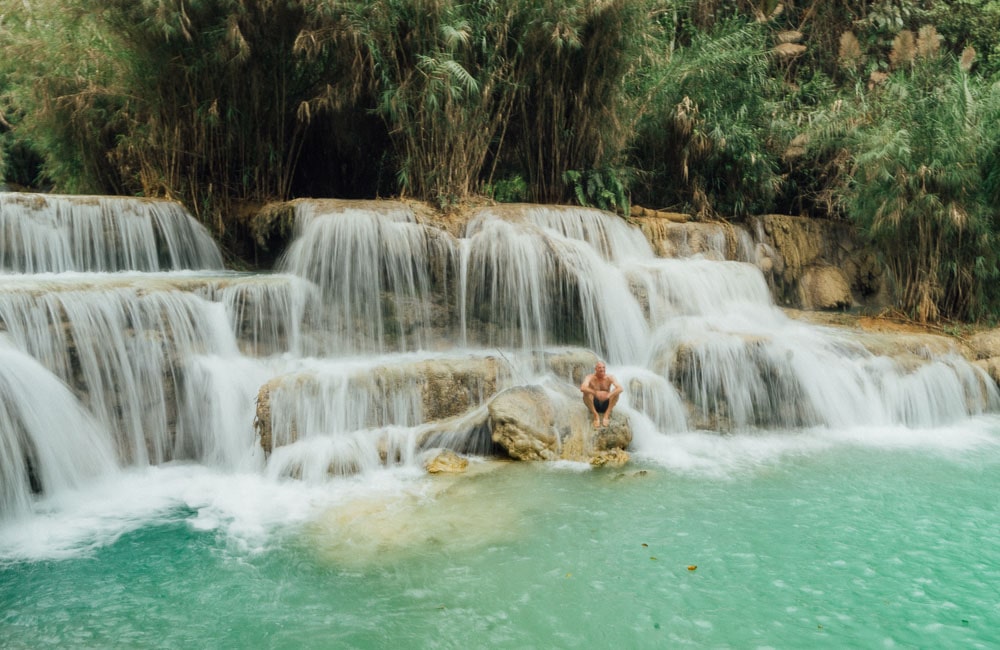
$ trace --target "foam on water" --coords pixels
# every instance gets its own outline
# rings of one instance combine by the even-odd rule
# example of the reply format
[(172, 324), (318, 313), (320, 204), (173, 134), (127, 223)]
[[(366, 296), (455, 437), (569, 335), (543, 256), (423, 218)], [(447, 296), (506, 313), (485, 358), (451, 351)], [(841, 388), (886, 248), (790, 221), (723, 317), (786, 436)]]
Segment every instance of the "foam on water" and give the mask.
[(898, 426), (817, 427), (797, 430), (769, 431), (723, 436), (710, 432), (688, 432), (665, 435), (658, 433), (652, 425), (639, 419), (634, 429), (633, 450), (637, 458), (685, 475), (709, 477), (715, 479), (730, 480), (779, 465), (789, 457), (805, 457), (822, 454), (836, 448), (857, 448), (879, 450), (921, 451), (947, 458), (960, 456), (977, 450), (992, 451), (1000, 447), (1000, 419), (992, 415), (963, 421), (949, 426), (930, 428), (913, 428)]
[[(350, 443), (317, 437), (282, 448), (267, 471), (225, 471), (195, 464), (175, 463), (108, 474), (41, 500), (32, 511), (0, 523), (0, 562), (87, 557), (133, 530), (173, 521), (185, 521), (194, 531), (219, 533), (224, 545), (242, 553), (260, 553), (286, 542), (289, 536), (303, 534), (333, 562), (348, 566), (373, 566), (385, 552), (401, 560), (407, 553), (424, 554), (430, 545), (453, 551), (508, 541), (523, 501), (538, 500), (526, 494), (496, 495), (482, 479), (505, 465), (475, 461), (466, 476), (432, 478), (410, 463), (384, 468), (375, 457), (362, 471), (331, 480), (326, 475), (325, 445)], [(766, 475), (794, 462), (831, 456), (842, 450), (869, 450), (877, 454), (921, 453), (951, 464), (976, 455), (1000, 458), (1000, 418), (986, 415), (954, 426), (929, 429), (894, 427), (825, 428), (746, 435), (721, 436), (710, 432), (690, 432), (662, 435), (640, 420), (635, 428), (634, 461), (641, 467), (660, 467), (677, 476), (698, 480), (733, 482)], [(282, 469), (288, 458), (323, 465), (317, 473), (303, 468), (299, 480), (285, 479)], [(591, 473), (589, 464), (559, 461), (541, 467), (556, 472)]]
[(228, 472), (188, 463), (171, 463), (153, 467), (136, 468), (79, 486), (77, 490), (60, 492), (38, 502), (33, 511), (0, 523), (0, 562), (33, 561), (91, 556), (97, 549), (114, 544), (122, 535), (138, 529), (183, 520), (195, 531), (219, 533), (224, 544), (240, 553), (260, 553), (279, 543), (304, 524), (315, 521), (331, 508), (371, 498), (407, 499), (428, 489), (427, 483), (414, 480), (421, 474), (411, 468), (388, 469), (320, 484), (308, 481), (274, 480), (257, 472)]

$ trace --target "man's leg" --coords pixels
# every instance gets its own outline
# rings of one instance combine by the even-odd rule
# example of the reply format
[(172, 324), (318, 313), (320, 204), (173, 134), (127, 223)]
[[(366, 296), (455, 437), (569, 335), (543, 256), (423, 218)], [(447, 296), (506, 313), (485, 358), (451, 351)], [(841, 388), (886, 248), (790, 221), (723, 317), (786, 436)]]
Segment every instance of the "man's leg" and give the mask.
[(610, 398), (608, 405), (603, 417), (603, 425), (606, 426), (610, 423), (612, 412), (618, 400), (619, 396), (618, 393)]
[(583, 394), (583, 400), (586, 405), (591, 413), (593, 419), (593, 423), (592, 423), (595, 428), (600, 426), (600, 422), (598, 414), (594, 405), (594, 399), (592, 395), (588, 394)]

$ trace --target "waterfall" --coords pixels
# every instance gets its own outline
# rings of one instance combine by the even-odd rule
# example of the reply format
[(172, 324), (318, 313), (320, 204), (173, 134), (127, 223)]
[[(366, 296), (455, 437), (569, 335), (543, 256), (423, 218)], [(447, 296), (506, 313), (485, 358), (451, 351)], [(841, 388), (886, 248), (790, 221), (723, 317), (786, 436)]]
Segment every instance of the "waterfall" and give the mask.
[(605, 359), (626, 389), (618, 408), (630, 417), (639, 449), (694, 430), (741, 432), (877, 426), (932, 428), (1000, 409), (1000, 395), (991, 379), (952, 348), (928, 349), (919, 343), (815, 326), (791, 318), (773, 303), (764, 277), (754, 263), (756, 245), (745, 230), (692, 242), (695, 230), (686, 225), (676, 257), (654, 249), (636, 226), (599, 210), (566, 207), (508, 206), (481, 208), (462, 223), (435, 225), (403, 203), (296, 201), (295, 235), (274, 274), (221, 271), (221, 256), (200, 226), (183, 209), (166, 201), (0, 194), (0, 477), (3, 516), (30, 509), (36, 499), (120, 470), (177, 461), (196, 462), (221, 471), (252, 472), (274, 482), (292, 478), (319, 484), (334, 476), (419, 466), (422, 455), (442, 446), (470, 454), (491, 454), (486, 405), (504, 388), (540, 384), (576, 403), (576, 384), (595, 358)]
[(402, 207), (383, 212), (351, 208), (322, 212), (322, 204), (307, 202), (299, 204), (296, 215), (296, 239), (280, 263), (281, 269), (315, 283), (326, 300), (325, 328), (331, 336), (331, 349), (338, 351), (376, 351), (419, 348), (426, 344), (425, 332), (430, 326), (429, 308), (430, 290), (427, 231), (417, 223), (412, 212)]
[(27, 273), (78, 271), (113, 271), (128, 270), (151, 271), (178, 269), (222, 269), (222, 257), (206, 229), (198, 223), (178, 204), (173, 202), (112, 197), (81, 197), (0, 192), (0, 272)]
[(0, 516), (25, 510), (30, 506), (33, 492), (54, 493), (79, 487), (89, 479), (114, 473), (119, 469), (108, 438), (97, 423), (58, 379), (32, 358), (11, 346), (5, 336), (0, 336)]

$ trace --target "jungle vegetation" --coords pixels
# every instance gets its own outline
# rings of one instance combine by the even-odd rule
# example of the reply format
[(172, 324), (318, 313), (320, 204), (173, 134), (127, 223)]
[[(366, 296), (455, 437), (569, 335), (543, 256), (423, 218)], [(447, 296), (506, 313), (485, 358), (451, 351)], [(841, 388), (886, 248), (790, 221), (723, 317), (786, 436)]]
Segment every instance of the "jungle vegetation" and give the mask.
[(731, 220), (772, 212), (852, 221), (878, 251), (891, 276), (897, 306), (917, 319), (995, 320), (1000, 311), (1000, 38), (1000, 0), (172, 0), (0, 0), (0, 179), (9, 184), (51, 191), (167, 197), (181, 201), (226, 244), (237, 237), (238, 213), (263, 203), (303, 196), (354, 198), (405, 196), (427, 200), (445, 209), (482, 196), (499, 201), (573, 202), (627, 213), (632, 204)]

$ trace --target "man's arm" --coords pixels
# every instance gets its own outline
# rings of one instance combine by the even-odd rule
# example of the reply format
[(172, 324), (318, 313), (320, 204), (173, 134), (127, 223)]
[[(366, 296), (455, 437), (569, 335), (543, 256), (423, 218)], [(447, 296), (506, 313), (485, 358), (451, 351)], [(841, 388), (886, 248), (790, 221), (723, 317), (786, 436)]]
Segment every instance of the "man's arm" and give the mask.
[(581, 393), (587, 394), (593, 396), (596, 394), (596, 391), (591, 388), (591, 381), (594, 375), (592, 374), (586, 376), (580, 386)]
[(615, 377), (611, 376), (608, 376), (611, 382), (612, 389), (609, 394), (609, 398), (620, 394), (623, 392), (623, 388)]

